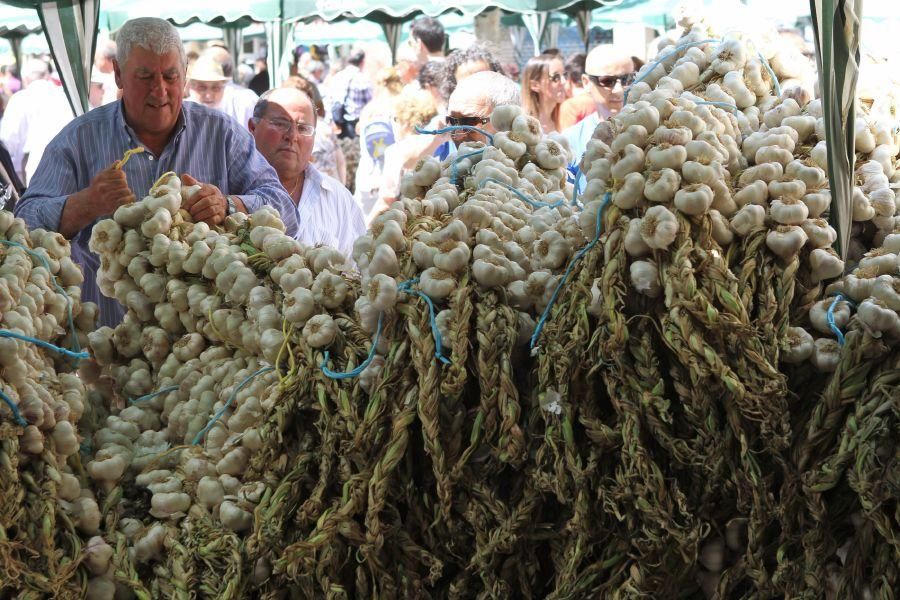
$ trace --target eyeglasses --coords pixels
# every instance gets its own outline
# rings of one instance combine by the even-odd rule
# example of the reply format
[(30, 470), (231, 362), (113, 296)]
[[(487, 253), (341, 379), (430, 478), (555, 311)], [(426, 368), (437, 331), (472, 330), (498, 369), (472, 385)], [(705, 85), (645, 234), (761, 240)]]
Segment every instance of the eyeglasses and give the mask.
[(283, 135), (290, 134), (296, 127), (296, 131), (303, 137), (310, 137), (314, 135), (315, 131), (315, 126), (301, 122), (294, 122), (287, 119), (266, 117), (264, 118), (269, 124), (269, 125), (278, 131)]
[(635, 77), (635, 73), (626, 73), (628, 74), (599, 76), (595, 75), (587, 75), (590, 81), (599, 87), (613, 89), (618, 81), (624, 87), (630, 85), (633, 81)]
[(473, 117), (467, 116), (461, 117), (447, 116), (447, 122), (449, 126), (462, 126), (477, 127), (485, 124), (490, 121), (490, 117)]
[(555, 73), (553, 74), (548, 76), (548, 78), (551, 82), (555, 84), (560, 82), (561, 81), (566, 77), (566, 73)]

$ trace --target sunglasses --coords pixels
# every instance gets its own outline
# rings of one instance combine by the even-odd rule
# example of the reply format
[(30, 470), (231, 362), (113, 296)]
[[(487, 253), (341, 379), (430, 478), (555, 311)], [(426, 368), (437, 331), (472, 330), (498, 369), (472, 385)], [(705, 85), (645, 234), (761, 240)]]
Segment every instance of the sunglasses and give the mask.
[(634, 81), (635, 73), (630, 73), (619, 75), (607, 75), (603, 76), (591, 75), (587, 75), (590, 81), (599, 87), (613, 89), (618, 81), (624, 87), (626, 87)]
[(301, 122), (296, 122), (286, 119), (265, 117), (264, 120), (268, 122), (270, 126), (277, 130), (283, 135), (288, 134), (294, 129), (303, 137), (310, 137), (314, 135), (315, 131), (315, 126)]
[(490, 117), (471, 117), (467, 116), (461, 117), (447, 116), (447, 122), (449, 126), (462, 126), (477, 127), (485, 124), (490, 121)]
[(553, 74), (548, 76), (548, 78), (553, 84), (558, 83), (563, 80), (566, 76), (566, 74), (564, 73), (555, 73)]

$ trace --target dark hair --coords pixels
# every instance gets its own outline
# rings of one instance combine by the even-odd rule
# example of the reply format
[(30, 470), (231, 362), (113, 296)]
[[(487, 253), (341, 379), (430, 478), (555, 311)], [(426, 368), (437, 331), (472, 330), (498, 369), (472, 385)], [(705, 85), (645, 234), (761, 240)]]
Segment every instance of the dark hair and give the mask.
[(348, 64), (358, 67), (364, 62), (365, 58), (365, 52), (361, 49), (352, 51), (347, 60)]
[(479, 43), (475, 43), (465, 49), (459, 49), (455, 50), (449, 54), (444, 62), (444, 69), (443, 80), (441, 84), (441, 94), (447, 100), (455, 89), (457, 84), (456, 75), (456, 70), (462, 65), (467, 63), (483, 61), (489, 65), (489, 70), (500, 73), (503, 73), (502, 67), (499, 62), (493, 55), (487, 47)]
[(436, 19), (426, 16), (415, 19), (411, 25), (410, 32), (412, 37), (422, 42), (429, 53), (435, 53), (440, 51), (444, 48), (445, 32), (443, 25)]
[(439, 90), (442, 83), (443, 75), (444, 72), (443, 63), (436, 61), (427, 61), (421, 68), (417, 79), (420, 87), (424, 89), (428, 86), (436, 86)]
[(581, 78), (584, 73), (586, 59), (586, 55), (583, 53), (577, 53), (570, 56), (565, 62), (565, 68), (567, 75), (567, 79), (572, 83), (581, 86)]

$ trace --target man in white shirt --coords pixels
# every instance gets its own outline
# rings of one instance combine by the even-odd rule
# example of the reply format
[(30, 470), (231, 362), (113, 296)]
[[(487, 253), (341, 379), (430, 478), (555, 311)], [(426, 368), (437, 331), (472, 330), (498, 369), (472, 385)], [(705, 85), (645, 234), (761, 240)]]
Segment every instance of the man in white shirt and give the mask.
[(102, 86), (102, 99), (97, 106), (116, 101), (118, 98), (118, 87), (115, 81), (114, 67), (113, 62), (116, 57), (117, 47), (115, 42), (111, 41), (104, 42), (106, 43), (99, 44), (95, 54), (95, 65), (96, 73), (92, 73), (92, 84), (95, 77)]
[(317, 115), (312, 102), (306, 94), (294, 88), (278, 88), (261, 95), (248, 125), (259, 151), (275, 169), (281, 182), (293, 200), (297, 212), (298, 232), (297, 239), (308, 245), (325, 244), (340, 250), (345, 256), (351, 257), (354, 241), (366, 231), (362, 211), (347, 189), (336, 180), (318, 171), (310, 161), (313, 146)]
[(586, 59), (582, 83), (596, 104), (596, 111), (562, 132), (568, 141), (573, 155), (574, 165), (578, 165), (585, 152), (587, 144), (599, 123), (617, 114), (623, 106), (625, 88), (631, 85), (635, 72), (639, 66), (631, 56), (622, 53), (609, 46), (599, 46), (590, 51)]
[(219, 64), (226, 79), (225, 90), (222, 102), (226, 112), (245, 125), (252, 116), (258, 97), (255, 92), (234, 82), (234, 60), (229, 50), (221, 46), (212, 46), (204, 51), (200, 58), (207, 57)]
[(21, 180), (27, 183), (36, 170), (45, 149), (50, 142), (74, 116), (63, 89), (50, 80), (49, 66), (44, 60), (32, 59), (25, 63), (22, 72), (24, 89), (10, 98), (0, 124), (0, 139), (8, 149), (17, 173)]

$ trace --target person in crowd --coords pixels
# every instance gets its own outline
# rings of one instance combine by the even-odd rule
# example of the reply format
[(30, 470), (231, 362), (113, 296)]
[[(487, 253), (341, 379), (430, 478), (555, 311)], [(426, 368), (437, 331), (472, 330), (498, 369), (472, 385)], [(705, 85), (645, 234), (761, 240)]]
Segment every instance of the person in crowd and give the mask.
[(478, 42), (464, 49), (455, 50), (448, 55), (444, 65), (444, 72), (442, 80), (442, 94), (445, 98), (449, 98), (457, 86), (458, 82), (475, 73), (483, 71), (503, 72), (501, 65), (486, 46)]
[(563, 61), (559, 55), (545, 53), (528, 60), (522, 75), (522, 106), (525, 113), (535, 117), (539, 120), (544, 133), (558, 132), (560, 128), (559, 117), (560, 104), (566, 99), (565, 84), (565, 69)]
[(99, 44), (95, 53), (94, 66), (98, 73), (98, 77), (102, 79), (103, 94), (99, 105), (106, 104), (118, 100), (118, 87), (116, 84), (113, 63), (115, 59), (117, 47), (114, 41), (109, 40), (101, 44)]
[(360, 147), (359, 162), (355, 177), (355, 188), (356, 197), (363, 210), (364, 214), (368, 214), (377, 199), (384, 163), (384, 152), (395, 140), (395, 134), (392, 122), (393, 100), (401, 93), (403, 86), (399, 76), (393, 67), (385, 67), (378, 72), (373, 100), (363, 109), (359, 122), (359, 141)]
[(347, 189), (335, 179), (320, 172), (310, 161), (313, 147), (317, 118), (313, 102), (306, 94), (292, 86), (270, 90), (258, 100), (250, 126), (257, 148), (275, 169), (282, 184), (289, 191), (299, 228), (296, 238), (307, 245), (326, 244), (339, 250), (349, 258), (356, 239), (366, 232), (362, 212)]
[(0, 210), (13, 211), (18, 200), (25, 191), (25, 187), (19, 178), (16, 173), (9, 153), (5, 146), (0, 141)]
[(346, 163), (344, 155), (333, 128), (328, 120), (323, 100), (317, 86), (310, 81), (298, 75), (290, 76), (281, 87), (294, 87), (307, 95), (313, 102), (317, 118), (311, 161), (320, 172), (333, 178), (345, 185), (346, 179)]
[(0, 122), (0, 139), (6, 146), (11, 156), (18, 177), (27, 184), (31, 181), (46, 147), (57, 133), (73, 118), (73, 113), (63, 89), (52, 81), (48, 63), (41, 59), (29, 59), (23, 66), (23, 75), (24, 89), (11, 97)]
[(638, 59), (622, 53), (609, 46), (597, 46), (587, 55), (584, 74), (582, 78), (583, 85), (587, 88), (596, 108), (595, 112), (589, 115), (573, 126), (563, 131), (563, 135), (568, 139), (573, 156), (574, 164), (578, 164), (594, 131), (599, 123), (617, 114), (623, 106), (624, 90), (633, 81), (635, 73), (642, 65)]
[[(446, 124), (453, 126), (463, 125), (477, 128), (490, 133), (496, 133), (490, 122), (490, 117), (495, 107), (510, 104), (521, 105), (520, 85), (503, 74), (491, 71), (483, 71), (474, 74), (460, 82), (448, 100)], [(435, 136), (434, 145), (440, 144), (434, 154), (442, 160), (455, 150), (457, 145), (467, 141), (487, 142), (486, 137), (477, 131), (457, 130), (447, 135)]]
[(401, 44), (397, 51), (396, 60), (394, 67), (404, 86), (414, 90), (418, 88), (418, 74), (423, 63), (421, 63), (418, 56), (410, 44)]
[(211, 109), (226, 113), (223, 101), (224, 97), (227, 78), (218, 63), (208, 57), (198, 57), (187, 71), (187, 88), (189, 95), (187, 100), (199, 103)]
[(393, 102), (393, 124), (395, 143), (386, 148), (381, 183), (378, 190), (379, 197), (377, 204), (367, 213), (367, 224), (398, 198), (401, 178), (404, 173), (413, 168), (419, 159), (433, 152), (434, 136), (417, 134), (416, 127), (423, 127), (437, 115), (437, 107), (431, 94), (423, 90), (405, 90)]
[(208, 57), (220, 65), (223, 74), (227, 78), (222, 102), (226, 113), (231, 115), (242, 124), (246, 123), (252, 115), (258, 96), (255, 92), (237, 84), (234, 80), (234, 60), (228, 49), (222, 46), (212, 46), (204, 51), (201, 57)]
[(444, 60), (445, 31), (443, 25), (434, 17), (423, 16), (414, 20), (410, 28), (410, 41), (419, 58), (418, 63), (423, 64), (430, 61), (436, 61), (440, 62)]
[(103, 75), (95, 65), (92, 69), (89, 87), (89, 104), (91, 109), (97, 108), (103, 104), (104, 90), (104, 79)]
[[(57, 231), (71, 241), (72, 256), (85, 273), (81, 299), (99, 303), (99, 325), (116, 326), (125, 311), (115, 300), (101, 296), (96, 280), (99, 259), (87, 247), (94, 223), (109, 216), (120, 206), (145, 197), (153, 183), (165, 172), (181, 173), (184, 184), (202, 186), (184, 206), (194, 220), (217, 226), (233, 211), (251, 212), (269, 204), (279, 211), (289, 234), (297, 234), (296, 210), (273, 168), (257, 150), (247, 129), (221, 113), (197, 103), (182, 103), (185, 86), (185, 55), (178, 31), (169, 21), (156, 18), (138, 18), (127, 21), (117, 33), (117, 55), (114, 67), (117, 84), (122, 89), (122, 100), (99, 107), (73, 120), (48, 145), (32, 183), (14, 210), (31, 227)], [(145, 148), (119, 169), (117, 163), (127, 150), (137, 147)]]
[(9, 65), (4, 65), (0, 70), (0, 92), (8, 98), (22, 89), (22, 83), (19, 78), (18, 67), (14, 64)]
[(305, 77), (316, 85), (321, 85), (325, 77), (325, 66), (323, 62), (319, 60), (313, 59), (306, 64), (304, 72), (306, 73)]
[(256, 56), (255, 65), (256, 73), (250, 81), (248, 85), (248, 88), (258, 95), (261, 95), (270, 88), (269, 74), (267, 68), (266, 56), (264, 54)]
[(419, 73), (418, 80), (419, 88), (427, 92), (431, 95), (438, 112), (438, 116), (443, 116), (446, 111), (446, 100), (441, 93), (441, 87), (443, 72), (443, 64), (435, 61), (429, 61), (423, 65)]
[(333, 121), (341, 129), (340, 138), (357, 138), (357, 125), (360, 120), (363, 108), (372, 100), (373, 94), (372, 86), (363, 72), (365, 61), (365, 51), (358, 49), (352, 52), (347, 60), (347, 67), (335, 76), (335, 80), (331, 82), (333, 114)]
[(591, 95), (588, 87), (583, 84), (582, 77), (584, 70), (586, 57), (585, 53), (577, 53), (568, 58), (566, 62), (567, 85), (570, 91), (568, 99), (563, 102), (560, 108), (560, 129), (564, 130), (576, 124), (589, 115), (596, 112), (596, 105)]

